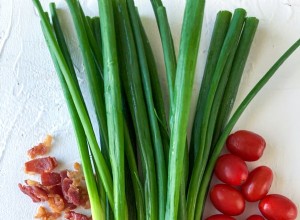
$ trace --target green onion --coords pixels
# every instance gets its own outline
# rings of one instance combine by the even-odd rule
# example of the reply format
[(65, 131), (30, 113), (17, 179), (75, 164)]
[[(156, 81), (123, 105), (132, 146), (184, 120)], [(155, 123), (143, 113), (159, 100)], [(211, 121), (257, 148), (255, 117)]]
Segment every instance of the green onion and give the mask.
[(151, 83), (151, 85), (153, 93), (153, 98), (155, 107), (155, 111), (157, 116), (160, 127), (160, 131), (163, 144), (166, 163), (167, 163), (169, 152), (169, 144), (170, 139), (169, 135), (169, 131), (163, 97), (162, 90), (160, 86), (159, 77), (154, 55), (149, 41), (143, 26), (140, 19), (139, 18), (141, 32), (143, 40), (149, 71)]
[(131, 26), (126, 3), (124, 0), (115, 0), (114, 2), (117, 31), (119, 37), (118, 41), (121, 70), (121, 77), (132, 117), (137, 140), (137, 144), (141, 153), (141, 161), (143, 168), (143, 173), (145, 177), (144, 184), (144, 193), (146, 212), (146, 219), (158, 220), (158, 202), (156, 170), (150, 131), (146, 105), (144, 98), (144, 96), (137, 55), (132, 28)]
[(103, 16), (100, 20), (102, 41), (104, 58), (104, 85), (107, 120), (109, 143), (110, 156), (113, 176), (114, 196), (115, 201), (114, 208), (115, 219), (123, 220), (128, 218), (125, 193), (125, 183), (124, 160), (124, 133), (122, 109), (121, 90), (119, 75), (118, 58), (117, 51), (116, 36), (114, 24), (113, 6), (111, 0), (98, 0), (99, 6), (99, 13)]
[(96, 17), (92, 18), (92, 28), (94, 35), (96, 41), (100, 51), (102, 52), (102, 39), (101, 34), (100, 23), (100, 19), (99, 17)]
[(139, 60), (141, 76), (143, 85), (146, 102), (148, 110), (148, 114), (150, 125), (150, 129), (152, 137), (154, 150), (155, 154), (156, 167), (158, 186), (158, 199), (159, 215), (158, 219), (163, 220), (165, 212), (166, 188), (166, 182), (167, 178), (165, 161), (164, 157), (164, 153), (160, 131), (158, 121), (156, 116), (151, 84), (150, 75), (142, 37), (139, 20), (139, 16), (137, 12), (133, 0), (127, 0), (127, 4), (131, 22), (136, 44), (138, 58)]
[(193, 167), (194, 161), (198, 152), (200, 143), (199, 135), (199, 131), (200, 131), (203, 118), (204, 109), (203, 105), (206, 101), (208, 93), (211, 83), (213, 76), (224, 41), (227, 33), (231, 18), (232, 14), (228, 11), (220, 11), (217, 15), (215, 23), (208, 53), (206, 61), (206, 64), (202, 81), (199, 94), (193, 126), (191, 138), (190, 160), (191, 166), (189, 167)]
[(204, 110), (199, 137), (200, 140), (199, 145), (199, 149), (195, 161), (198, 161), (198, 163), (194, 164), (191, 177), (188, 193), (187, 209), (189, 215), (188, 219), (194, 219), (194, 212), (198, 193), (202, 178), (208, 158), (210, 150), (211, 144), (211, 139), (213, 134), (213, 130), (210, 126), (210, 119), (214, 101), (217, 97), (216, 98), (217, 91), (222, 74), (226, 64), (230, 56), (234, 53), (234, 49), (239, 41), (240, 34), (242, 30), (246, 13), (244, 9), (237, 9), (234, 14), (227, 34), (221, 51), (220, 55), (213, 77), (211, 81), (211, 85), (209, 89), (206, 101), (204, 104)]
[(186, 144), (187, 130), (189, 115), (193, 83), (198, 52), (204, 9), (205, 1), (196, 1), (188, 0), (186, 4), (181, 37), (179, 52), (178, 64), (176, 73), (176, 77), (174, 95), (174, 108), (171, 113), (171, 135), (169, 156), (168, 177), (168, 187), (166, 211), (165, 219), (172, 220), (177, 220), (180, 187), (182, 180), (183, 167)]
[(135, 196), (135, 200), (137, 215), (137, 220), (141, 220), (145, 219), (145, 208), (143, 192), (143, 188), (140, 181), (138, 173), (137, 165), (134, 152), (133, 149), (132, 142), (131, 142), (128, 130), (128, 129), (126, 122), (124, 126), (125, 144), (125, 150), (126, 156), (130, 171), (131, 179), (133, 184), (133, 188)]
[(169, 94), (170, 98), (170, 102), (171, 110), (174, 102), (174, 89), (176, 73), (176, 58), (173, 40), (168, 20), (166, 10), (161, 1), (162, 0), (151, 0), (152, 6), (155, 13), (156, 19), (158, 26), (162, 43), (165, 65), (167, 75)]
[(231, 69), (231, 71), (222, 100), (221, 106), (216, 123), (214, 134), (214, 139), (212, 145), (214, 147), (218, 139), (221, 132), (224, 128), (227, 122), (229, 116), (231, 112), (237, 93), (238, 89), (245, 66), (250, 50), (256, 31), (258, 24), (258, 19), (253, 17), (248, 17), (250, 18), (246, 18), (244, 27), (242, 35), (240, 41)]

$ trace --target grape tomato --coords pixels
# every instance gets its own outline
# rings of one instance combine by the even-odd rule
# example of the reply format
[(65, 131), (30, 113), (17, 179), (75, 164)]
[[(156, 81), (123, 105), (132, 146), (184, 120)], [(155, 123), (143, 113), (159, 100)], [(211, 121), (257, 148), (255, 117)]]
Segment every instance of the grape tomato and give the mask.
[(269, 195), (268, 195), (260, 201), (259, 205), (259, 209), (263, 215), (264, 216), (269, 220), (295, 220), (297, 217), (297, 208), (296, 206), (291, 200), (284, 196), (276, 194), (271, 194)]
[(269, 167), (265, 166), (261, 166), (256, 168), (252, 171), (249, 174), (247, 181), (242, 185), (241, 190), (242, 193), (244, 197), (247, 201), (252, 202), (258, 201), (264, 198), (267, 194), (272, 184), (273, 178), (273, 173), (271, 169)]
[(228, 185), (238, 186), (242, 184), (247, 180), (248, 174), (248, 169), (246, 164), (243, 160), (236, 156), (232, 154), (226, 154), (221, 156), (220, 156), (217, 161), (215, 167), (215, 174), (218, 178), (220, 180), (225, 183), (230, 184)]
[(240, 157), (242, 159), (246, 161), (255, 161), (259, 159), (262, 155), (266, 145), (264, 138), (257, 134), (253, 132), (245, 130), (240, 130), (232, 134), (227, 138), (226, 145), (227, 149), (233, 154)]
[(241, 214), (242, 214), (245, 209), (245, 201), (241, 193), (236, 189), (229, 185), (225, 184), (217, 184), (211, 189), (210, 194), (210, 198), (212, 203), (218, 211), (222, 212), (222, 213), (227, 215), (234, 216)]

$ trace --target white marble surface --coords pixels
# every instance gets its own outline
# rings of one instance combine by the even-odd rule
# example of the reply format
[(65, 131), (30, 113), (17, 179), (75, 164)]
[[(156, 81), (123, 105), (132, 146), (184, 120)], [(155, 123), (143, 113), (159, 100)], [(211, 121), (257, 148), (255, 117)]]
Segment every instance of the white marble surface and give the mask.
[[(79, 160), (74, 137), (65, 102), (46, 46), (41, 31), (38, 17), (30, 0), (0, 0), (0, 205), (0, 220), (31, 220), (38, 206), (32, 202), (18, 190), (17, 184), (28, 177), (23, 172), (23, 164), (27, 160), (26, 153), (27, 149), (42, 140), (47, 133), (54, 135), (54, 145), (51, 154), (56, 156), (63, 166), (70, 167), (73, 162)], [(261, 160), (248, 165), (252, 167), (263, 164), (270, 166), (275, 174), (274, 184), (271, 189), (271, 193), (281, 193), (291, 198), (300, 207), (300, 177), (299, 173), (300, 163), (300, 71), (300, 49), (288, 60), (251, 104), (239, 121), (235, 129), (248, 129), (258, 132), (266, 138), (267, 146), (265, 153)], [(206, 54), (215, 16), (218, 10), (225, 9), (232, 10), (240, 6), (248, 10), (248, 16), (256, 16), (261, 20), (245, 72), (237, 102), (240, 102), (250, 89), (275, 61), (294, 41), (300, 37), (300, 0), (207, 0), (198, 68), (195, 80), (193, 106), (190, 114), (194, 114), (195, 101), (201, 78), (204, 58)], [(163, 62), (157, 29), (149, 0), (136, 0), (157, 56), (158, 65), (163, 76)], [(180, 32), (184, 1), (176, 0), (165, 0), (177, 52)], [(64, 1), (57, 1), (58, 6), (63, 9), (64, 23), (68, 26), (67, 30), (71, 45), (71, 49), (77, 62), (81, 84), (86, 92), (86, 83), (82, 73), (83, 67), (79, 61), (77, 42), (72, 30)], [(97, 14), (96, 0), (86, 0), (82, 2), (88, 14)], [(166, 77), (161, 77), (162, 86), (166, 86)], [(209, 207), (207, 214), (214, 213), (213, 209)], [(49, 1), (42, 1), (45, 7)], [(237, 219), (246, 219), (243, 215)], [(253, 212), (254, 208), (250, 205)]]

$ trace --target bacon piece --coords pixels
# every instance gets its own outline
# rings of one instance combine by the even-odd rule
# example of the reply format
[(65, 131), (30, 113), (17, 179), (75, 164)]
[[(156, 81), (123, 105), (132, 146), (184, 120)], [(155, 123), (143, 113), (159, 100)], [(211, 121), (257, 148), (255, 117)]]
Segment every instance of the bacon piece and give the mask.
[(72, 220), (92, 220), (92, 217), (89, 217), (85, 215), (78, 213), (77, 213), (73, 211), (69, 211), (71, 212), (67, 212), (64, 217), (67, 219)]
[(25, 172), (34, 174), (36, 173), (41, 174), (45, 172), (50, 172), (58, 165), (57, 160), (53, 157), (43, 157), (45, 158), (40, 158), (34, 159), (25, 163)]
[(32, 159), (36, 158), (37, 156), (44, 155), (48, 153), (51, 147), (52, 143), (52, 139), (53, 139), (51, 135), (47, 135), (43, 143), (39, 143), (38, 145), (33, 147), (29, 150), (27, 152), (28, 156)]
[(34, 180), (33, 180), (28, 179), (24, 181), (27, 185), (32, 186), (37, 186), (42, 188), (43, 186), (38, 182)]
[(47, 189), (50, 195), (51, 194), (57, 194), (61, 196), (62, 197), (64, 197), (60, 183), (59, 185), (49, 186), (48, 185)]
[(62, 182), (62, 190), (64, 197), (67, 201), (67, 202), (72, 204), (76, 206), (78, 206), (82, 205), (81, 198), (81, 192), (79, 188), (73, 186), (72, 183), (73, 181), (67, 177), (68, 178), (64, 178)]
[(58, 213), (62, 212), (65, 208), (65, 201), (63, 197), (62, 197), (58, 194), (49, 194), (48, 197), (48, 203), (50, 207), (53, 212)]
[(19, 189), (25, 194), (29, 196), (32, 200), (32, 201), (36, 203), (37, 202), (47, 201), (48, 199), (48, 195), (46, 190), (39, 186), (34, 186), (36, 185), (31, 186), (27, 186), (20, 184), (18, 184)]
[(43, 220), (57, 220), (61, 215), (61, 213), (53, 213), (48, 211), (45, 207), (41, 206), (38, 209), (36, 214), (35, 217), (36, 218)]
[(45, 172), (41, 174), (41, 179), (42, 185), (47, 186), (52, 186), (57, 185), (61, 183), (61, 177), (59, 173), (53, 172)]
[[(72, 185), (70, 189), (70, 194), (71, 192), (74, 198), (74, 196), (78, 197), (75, 199), (77, 199), (76, 204), (73, 200), (73, 203), (81, 206), (86, 209), (88, 209), (90, 208), (90, 204), (84, 176), (83, 172), (79, 163), (74, 163), (74, 171), (69, 171), (67, 172), (67, 176), (73, 181)], [(72, 186), (74, 188), (71, 190)], [(79, 198), (79, 202), (78, 200)]]
[(50, 198), (50, 195), (55, 195), (55, 194), (60, 196), (63, 200), (64, 202), (65, 210), (72, 210), (76, 208), (77, 208), (77, 206), (71, 203), (66, 200), (62, 191), (62, 188), (60, 183), (59, 185), (58, 185), (47, 187), (48, 188), (49, 196)]
[(68, 178), (64, 178), (63, 180), (62, 178), (62, 184), (61, 182), (62, 190), (63, 194), (65, 199), (69, 202), (70, 202), (70, 198), (69, 197), (68, 192), (72, 183), (72, 180)]
[(43, 143), (39, 143), (39, 144), (35, 146), (29, 150), (27, 152), (28, 156), (32, 159), (33, 159), (40, 155), (44, 155), (48, 153), (49, 152), (49, 148), (44, 145)]
[(68, 201), (74, 204), (74, 205), (79, 206), (81, 205), (81, 192), (79, 188), (75, 187), (74, 188), (71, 184), (71, 186), (68, 190)]
[(77, 169), (75, 171), (71, 171), (65, 170), (60, 172), (60, 174), (62, 182), (61, 181), (62, 190), (64, 197), (68, 202), (76, 206), (81, 206), (86, 209), (90, 209), (90, 204), (88, 195), (85, 183), (84, 182), (83, 174), (80, 169), (80, 165), (78, 166), (76, 165)]
[(68, 177), (67, 172), (69, 171), (66, 170), (62, 170), (64, 171), (60, 171), (61, 180), (62, 180)]

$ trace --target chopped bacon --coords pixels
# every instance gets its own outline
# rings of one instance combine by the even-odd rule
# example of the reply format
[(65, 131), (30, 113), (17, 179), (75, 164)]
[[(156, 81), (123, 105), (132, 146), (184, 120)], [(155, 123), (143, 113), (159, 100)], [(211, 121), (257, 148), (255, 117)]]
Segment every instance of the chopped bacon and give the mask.
[(47, 191), (45, 191), (42, 187), (36, 186), (27, 186), (20, 184), (18, 184), (19, 188), (22, 192), (30, 197), (31, 197), (32, 201), (35, 202), (39, 202), (46, 201), (48, 200), (48, 196)]
[(91, 220), (92, 218), (82, 214), (77, 213), (73, 211), (69, 211), (71, 212), (67, 212), (64, 217), (67, 219), (72, 220)]
[(53, 157), (43, 157), (45, 158), (40, 158), (34, 159), (25, 163), (25, 172), (27, 173), (31, 173), (35, 174), (36, 173), (41, 174), (45, 172), (51, 172), (57, 165), (57, 160)]
[(88, 209), (90, 208), (90, 204), (87, 190), (83, 172), (82, 171), (81, 166), (79, 163), (75, 163), (74, 166), (74, 171), (69, 171), (67, 172), (67, 176), (73, 181), (69, 191), (70, 191), (69, 194), (72, 194), (72, 197), (78, 199), (80, 200), (78, 201), (77, 199), (76, 203), (73, 201), (74, 204), (78, 203), (81, 206), (86, 209)]
[(57, 194), (61, 196), (61, 197), (65, 197), (63, 195), (62, 189), (60, 183), (59, 185), (49, 186), (47, 187), (49, 194)]
[(64, 178), (63, 180), (62, 178), (62, 182), (61, 185), (63, 194), (65, 198), (68, 202), (70, 202), (70, 198), (69, 197), (68, 192), (72, 183), (72, 180), (68, 178)]
[(62, 180), (61, 184), (64, 197), (68, 202), (77, 206), (81, 206), (86, 209), (90, 209), (90, 204), (88, 195), (85, 183), (84, 182), (84, 177), (79, 166), (73, 167), (77, 170), (75, 171), (69, 171), (65, 170), (60, 172), (61, 180)]
[(34, 180), (27, 179), (26, 181), (25, 179), (25, 183), (30, 186), (35, 186), (42, 187), (42, 185), (38, 182)]
[(36, 218), (43, 220), (56, 220), (62, 215), (59, 213), (53, 213), (48, 211), (45, 207), (41, 206), (38, 209), (36, 214), (35, 217)]
[(28, 156), (32, 159), (33, 159), (40, 155), (44, 155), (48, 153), (49, 152), (49, 148), (47, 147), (42, 143), (41, 143), (28, 150), (27, 152)]
[(41, 174), (41, 179), (42, 185), (47, 186), (52, 186), (57, 185), (61, 183), (61, 177), (59, 173), (53, 172), (45, 172)]
[(28, 156), (32, 159), (36, 158), (37, 156), (44, 155), (48, 153), (51, 147), (52, 143), (52, 136), (49, 135), (48, 134), (43, 142), (33, 147), (29, 150), (27, 152)]
[(61, 180), (62, 180), (68, 177), (67, 172), (69, 171), (66, 170), (64, 170), (60, 172)]
[(79, 188), (71, 186), (68, 190), (68, 194), (69, 202), (73, 203), (75, 205), (80, 206), (81, 204), (81, 192)]
[(65, 201), (63, 197), (62, 197), (58, 194), (49, 194), (48, 197), (48, 203), (52, 211), (55, 212), (59, 213), (62, 212), (65, 208)]
[(82, 201), (82, 192), (79, 187), (74, 187), (72, 184), (73, 181), (72, 180), (68, 178), (64, 178), (62, 182), (62, 189), (64, 197), (68, 202), (77, 206), (84, 205), (85, 205)]

